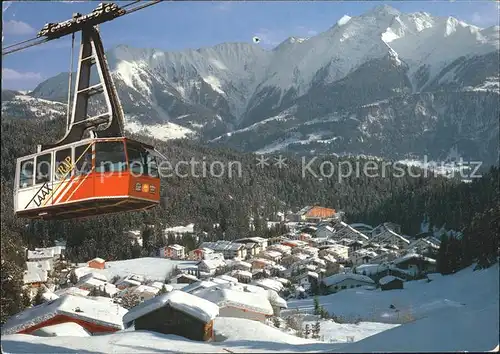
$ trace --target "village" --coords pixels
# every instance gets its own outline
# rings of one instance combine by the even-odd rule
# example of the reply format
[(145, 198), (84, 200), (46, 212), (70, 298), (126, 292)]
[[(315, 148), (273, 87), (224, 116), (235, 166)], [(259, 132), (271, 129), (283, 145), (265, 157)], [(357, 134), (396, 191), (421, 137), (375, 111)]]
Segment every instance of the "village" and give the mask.
[[(310, 326), (293, 320), (298, 311), (289, 307), (289, 302), (331, 294), (354, 288), (382, 291), (405, 288), (405, 282), (426, 278), (427, 274), (434, 273), (439, 242), (437, 231), (431, 232), (427, 230), (416, 236), (401, 235), (400, 225), (389, 222), (373, 227), (363, 223), (349, 224), (343, 222), (343, 212), (319, 206), (308, 206), (291, 215), (282, 214), (276, 223), (285, 224), (290, 232), (273, 238), (249, 237), (228, 241), (200, 242), (196, 249), (187, 251), (181, 244), (171, 244), (159, 250), (156, 258), (152, 257), (110, 262), (96, 257), (83, 264), (72, 264), (65, 259), (65, 245), (62, 240), (52, 247), (26, 250), (25, 288), (31, 293), (34, 306), (10, 318), (2, 327), (2, 335), (19, 333), (43, 336), (71, 335), (88, 336), (114, 332), (132, 328), (179, 335), (192, 340), (207, 341), (220, 340), (213, 328), (213, 320), (217, 317), (239, 318), (259, 322), (304, 337), (319, 338), (319, 320)], [(175, 233), (176, 240), (193, 231), (192, 225), (167, 229), (164, 235)], [(314, 314), (323, 319), (333, 318), (326, 311), (315, 304)], [(140, 235), (139, 231), (129, 230), (134, 243)]]

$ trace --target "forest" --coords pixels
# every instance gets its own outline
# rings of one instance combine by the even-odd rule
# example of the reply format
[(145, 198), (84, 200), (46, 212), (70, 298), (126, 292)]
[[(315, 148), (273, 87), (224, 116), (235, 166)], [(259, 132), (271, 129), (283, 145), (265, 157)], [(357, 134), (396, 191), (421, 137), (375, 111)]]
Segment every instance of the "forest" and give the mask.
[[(352, 175), (340, 181), (336, 178), (319, 178), (311, 174), (302, 175), (301, 161), (288, 156), (286, 168), (256, 166), (256, 155), (239, 153), (228, 149), (207, 147), (188, 140), (175, 140), (164, 142), (138, 135), (133, 138), (153, 144), (173, 165), (179, 161), (220, 161), (226, 164), (231, 161), (240, 161), (242, 168), (241, 176), (203, 177), (166, 177), (161, 180), (162, 205), (147, 212), (131, 212), (72, 221), (32, 221), (16, 218), (13, 213), (13, 182), (16, 158), (35, 152), (37, 144), (53, 142), (63, 135), (63, 122), (47, 120), (24, 120), (2, 117), (1, 168), (2, 318), (17, 312), (25, 305), (13, 295), (21, 292), (25, 248), (51, 246), (56, 239), (64, 238), (67, 242), (67, 255), (72, 262), (83, 262), (97, 256), (110, 260), (126, 259), (154, 255), (160, 246), (176, 241), (171, 237), (163, 238), (163, 230), (167, 227), (194, 223), (198, 234), (207, 239), (235, 239), (252, 235), (267, 237), (287, 231), (282, 227), (268, 231), (263, 221), (280, 211), (297, 210), (306, 205), (320, 205), (344, 211), (348, 222), (363, 222), (375, 225), (385, 221), (392, 221), (401, 224), (403, 233), (414, 236), (419, 232), (424, 215), (429, 216), (432, 225), (465, 232), (464, 241), (457, 245), (452, 240), (443, 252), (444, 258), (451, 259), (450, 254), (460, 254), (454, 264), (446, 264), (444, 270), (452, 272), (483, 253), (487, 243), (492, 258), (491, 248), (496, 253), (498, 249), (498, 232), (491, 228), (498, 224), (499, 206), (498, 167), (492, 167), (484, 177), (468, 183), (431, 174), (412, 177), (408, 174), (398, 178)], [(130, 229), (141, 229), (143, 234), (143, 247), (131, 242), (125, 231)], [(338, 163), (349, 159), (353, 164), (364, 159), (353, 157), (328, 157), (319, 158), (314, 168), (326, 160)], [(189, 249), (196, 247), (195, 239), (188, 237), (184, 241)], [(392, 166), (377, 167), (386, 171), (385, 176), (393, 176)], [(465, 242), (476, 250), (463, 255)], [(255, 230), (249, 231), (249, 216), (254, 218)], [(412, 167), (414, 175), (420, 170)]]

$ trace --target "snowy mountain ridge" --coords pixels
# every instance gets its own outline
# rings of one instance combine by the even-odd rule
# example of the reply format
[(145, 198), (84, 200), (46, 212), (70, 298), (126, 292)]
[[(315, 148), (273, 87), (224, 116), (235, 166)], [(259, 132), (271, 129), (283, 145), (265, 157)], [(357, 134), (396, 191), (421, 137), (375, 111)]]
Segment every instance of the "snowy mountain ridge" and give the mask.
[[(413, 115), (403, 126), (415, 125), (411, 120), (435, 122), (426, 139), (436, 140), (440, 133), (436, 130), (449, 115), (450, 111), (460, 115), (457, 105), (464, 99), (465, 92), (469, 92), (469, 111), (479, 109), (476, 101), (487, 102), (488, 112), (478, 124), (482, 127), (496, 128), (491, 116), (498, 112), (494, 103), (500, 90), (493, 83), (498, 77), (499, 26), (482, 29), (452, 18), (436, 17), (424, 12), (406, 14), (388, 6), (378, 6), (360, 16), (343, 16), (327, 31), (307, 39), (290, 37), (270, 51), (251, 43), (224, 43), (212, 47), (171, 52), (154, 49), (141, 49), (120, 45), (108, 51), (107, 56), (127, 117), (127, 124), (135, 130), (162, 131), (159, 138), (194, 137), (248, 151), (259, 151), (287, 140), (295, 142), (293, 152), (313, 151), (317, 141), (331, 141), (322, 145), (326, 153), (349, 153), (351, 144), (361, 144), (361, 153), (380, 155), (406, 154), (415, 152), (413, 148), (396, 146), (388, 154), (370, 141), (376, 136), (386, 139), (391, 130), (386, 124), (395, 124), (394, 107), (376, 115), (373, 108), (359, 116), (363, 106), (389, 99), (389, 106), (401, 106)], [(459, 122), (452, 122), (458, 132), (432, 157), (437, 158), (462, 141), (467, 139), (466, 155), (491, 155), (487, 146), (476, 147), (480, 140), (476, 133), (463, 132), (463, 120), (468, 117), (460, 117)], [(42, 83), (31, 93), (31, 97), (66, 102), (67, 74), (61, 74)], [(427, 98), (427, 94), (442, 96), (444, 91), (448, 95), (459, 92), (456, 96), (437, 106), (440, 97)], [(308, 124), (326, 117), (335, 117), (328, 123)], [(403, 134), (413, 140), (414, 130)], [(352, 115), (357, 117), (358, 125), (354, 126), (351, 119)], [(271, 119), (285, 115), (287, 119)], [(410, 107), (408, 101), (414, 101), (414, 106)]]

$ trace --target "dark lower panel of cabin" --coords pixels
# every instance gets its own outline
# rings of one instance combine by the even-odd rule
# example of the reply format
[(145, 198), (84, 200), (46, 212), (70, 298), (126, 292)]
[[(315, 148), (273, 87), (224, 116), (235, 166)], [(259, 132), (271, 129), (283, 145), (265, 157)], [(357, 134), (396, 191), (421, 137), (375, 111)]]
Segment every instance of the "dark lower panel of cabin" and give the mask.
[(23, 218), (50, 220), (58, 220), (82, 218), (121, 212), (144, 210), (157, 206), (158, 202), (151, 201), (132, 198), (101, 199), (76, 202), (59, 206), (51, 206), (23, 211), (16, 212), (16, 216)]

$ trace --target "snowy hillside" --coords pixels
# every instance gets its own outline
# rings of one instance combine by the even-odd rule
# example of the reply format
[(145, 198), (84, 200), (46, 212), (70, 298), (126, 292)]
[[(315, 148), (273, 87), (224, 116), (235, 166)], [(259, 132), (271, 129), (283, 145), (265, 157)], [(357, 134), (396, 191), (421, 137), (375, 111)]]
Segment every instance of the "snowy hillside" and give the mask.
[[(327, 31), (306, 39), (291, 37), (272, 50), (265, 50), (256, 44), (238, 43), (224, 43), (208, 48), (170, 52), (154, 49), (143, 49), (120, 45), (107, 51), (107, 55), (127, 117), (129, 130), (142, 130), (159, 138), (195, 137), (249, 151), (272, 151), (287, 150), (293, 152), (338, 153), (353, 152), (404, 159), (410, 154), (428, 154), (437, 159), (456, 146), (465, 158), (494, 159), (493, 147), (498, 140), (498, 48), (498, 26), (482, 29), (449, 17), (437, 17), (424, 12), (405, 14), (387, 6), (379, 6), (362, 15), (355, 17), (343, 16)], [(67, 93), (67, 73), (63, 73), (40, 84), (30, 95), (49, 100), (64, 101)]]
[[(431, 282), (425, 280), (406, 282), (404, 289), (385, 291), (376, 290), (348, 289), (333, 295), (319, 297), (320, 303), (331, 313), (346, 319), (350, 316), (362, 317), (363, 321), (357, 324), (322, 323), (322, 334), (326, 337), (324, 342), (298, 338), (261, 323), (243, 319), (217, 317), (214, 326), (217, 340), (213, 343), (194, 342), (178, 336), (158, 334), (150, 332), (125, 330), (109, 335), (87, 337), (83, 340), (76, 337), (60, 337), (46, 338), (27, 335), (7, 335), (2, 337), (2, 348), (7, 353), (58, 353), (91, 352), (135, 353), (154, 352), (221, 353), (230, 351), (235, 353), (258, 352), (375, 352), (470, 351), (488, 351), (498, 345), (499, 322), (498, 275), (499, 268), (497, 264), (488, 269), (473, 271), (471, 266), (453, 275), (441, 276), (436, 274), (430, 276)], [(312, 307), (312, 299), (289, 301), (289, 310), (298, 307), (302, 312)], [(374, 320), (380, 322), (397, 322), (401, 325), (387, 325), (365, 322)], [(342, 338), (348, 336), (353, 337), (354, 343), (342, 343)], [(332, 340), (338, 343), (326, 342)]]

